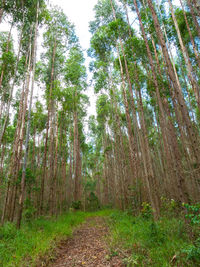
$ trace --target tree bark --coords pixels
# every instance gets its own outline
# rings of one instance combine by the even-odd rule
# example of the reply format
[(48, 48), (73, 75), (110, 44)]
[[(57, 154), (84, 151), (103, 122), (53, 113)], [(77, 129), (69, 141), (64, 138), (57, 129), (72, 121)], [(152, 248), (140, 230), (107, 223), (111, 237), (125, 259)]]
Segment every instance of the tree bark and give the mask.
[(196, 162), (200, 162), (199, 140), (196, 130), (192, 124), (189, 115), (187, 107), (181, 92), (180, 93), (180, 88), (177, 82), (175, 74), (173, 70), (172, 64), (168, 53), (163, 34), (161, 30), (157, 15), (154, 8), (153, 4), (151, 0), (147, 0), (151, 11), (154, 22), (155, 29), (160, 42), (167, 68), (169, 76), (172, 82), (177, 100), (179, 104), (182, 115), (185, 122), (186, 127), (188, 135), (188, 140), (190, 141), (192, 150), (193, 151)]
[(2, 2), (0, 6), (0, 24), (2, 21), (2, 19), (4, 11), (5, 0), (2, 0)]
[(192, 17), (197, 30), (199, 37), (200, 39), (200, 26), (196, 17), (193, 5), (194, 4), (190, 1), (192, 0), (187, 0), (188, 6), (189, 6)]
[(196, 80), (195, 80), (193, 68), (191, 63), (189, 57), (187, 50), (183, 43), (183, 42), (179, 28), (176, 18), (175, 14), (174, 13), (173, 4), (172, 6), (171, 0), (168, 0), (170, 7), (171, 12), (174, 23), (177, 33), (180, 45), (183, 55), (185, 63), (187, 68), (188, 74), (189, 79), (193, 88), (194, 93), (197, 103), (199, 109), (200, 111), (200, 95), (199, 91), (200, 89), (198, 85)]
[(7, 124), (9, 117), (9, 113), (12, 99), (13, 95), (14, 88), (17, 72), (17, 71), (19, 60), (21, 49), (22, 42), (23, 28), (23, 24), (22, 27), (20, 37), (18, 53), (17, 60), (16, 62), (14, 74), (13, 81), (10, 92), (8, 103), (5, 114), (5, 118), (3, 126), (1, 131), (0, 132), (0, 147), (4, 136)]
[(30, 95), (29, 107), (27, 123), (26, 136), (25, 148), (25, 152), (23, 164), (22, 174), (21, 185), (21, 189), (19, 199), (19, 207), (17, 219), (17, 228), (19, 229), (21, 225), (21, 222), (23, 209), (25, 194), (26, 171), (28, 158), (29, 146), (30, 131), (31, 121), (31, 114), (33, 95), (34, 88), (35, 76), (36, 59), (37, 45), (37, 40), (38, 20), (39, 6), (39, 2), (38, 0), (37, 5), (35, 28), (34, 38), (33, 55), (33, 62), (32, 79), (32, 83)]

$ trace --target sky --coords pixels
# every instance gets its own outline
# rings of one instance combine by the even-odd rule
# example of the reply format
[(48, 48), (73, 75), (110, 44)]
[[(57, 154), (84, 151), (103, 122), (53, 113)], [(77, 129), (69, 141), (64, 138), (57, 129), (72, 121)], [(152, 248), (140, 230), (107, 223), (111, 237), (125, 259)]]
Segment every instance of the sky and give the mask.
[(97, 2), (97, 0), (49, 0), (50, 4), (55, 5), (56, 5), (62, 8), (64, 12), (72, 23), (75, 24), (76, 29), (76, 33), (78, 36), (80, 40), (81, 45), (83, 49), (87, 49), (89, 48), (90, 38), (89, 27), (89, 23), (94, 17), (94, 13), (93, 9), (95, 5)]

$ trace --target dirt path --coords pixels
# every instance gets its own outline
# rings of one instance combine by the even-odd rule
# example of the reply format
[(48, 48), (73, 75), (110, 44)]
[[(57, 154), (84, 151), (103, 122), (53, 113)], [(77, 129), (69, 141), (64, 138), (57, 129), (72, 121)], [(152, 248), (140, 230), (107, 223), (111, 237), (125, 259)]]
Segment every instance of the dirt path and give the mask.
[(67, 267), (65, 266), (74, 267), (82, 266), (91, 267), (109, 267), (113, 266), (118, 267), (123, 267), (121, 260), (118, 256), (110, 257), (110, 251), (106, 243), (105, 237), (109, 234), (103, 218), (95, 217), (96, 218), (91, 218), (87, 220), (87, 222), (74, 232), (73, 237), (67, 240), (62, 242), (58, 248), (58, 256), (56, 261), (49, 266), (54, 267)]

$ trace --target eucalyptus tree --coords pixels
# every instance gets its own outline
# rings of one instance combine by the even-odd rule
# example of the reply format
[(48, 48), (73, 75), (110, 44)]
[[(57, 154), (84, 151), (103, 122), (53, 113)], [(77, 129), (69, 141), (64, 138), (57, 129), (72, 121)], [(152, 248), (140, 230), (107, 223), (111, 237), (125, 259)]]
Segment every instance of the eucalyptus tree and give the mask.
[(79, 46), (75, 46), (70, 49), (68, 58), (65, 64), (65, 83), (68, 88), (72, 94), (72, 101), (73, 123), (74, 123), (73, 128), (74, 132), (73, 133), (73, 166), (74, 188), (74, 201), (80, 201), (81, 199), (81, 159), (81, 140), (80, 123), (82, 118), (84, 114), (82, 108), (81, 102), (83, 102), (85, 96), (84, 96), (83, 92), (86, 88), (87, 84), (86, 83), (86, 68), (83, 64), (84, 60), (83, 54)]
[(189, 9), (190, 11), (195, 25), (198, 32), (199, 39), (200, 37), (200, 26), (198, 22), (197, 14), (197, 10), (199, 9), (195, 8), (196, 3), (196, 1), (194, 6), (191, 0), (187, 0), (187, 5), (188, 3)]
[(182, 0), (179, 0), (180, 4), (181, 4), (182, 10), (181, 9), (177, 9), (175, 10), (175, 14), (177, 14), (178, 23), (184, 42), (188, 49), (191, 55), (190, 42), (192, 45), (193, 50), (199, 69), (200, 67), (200, 61), (198, 53), (198, 48), (196, 43), (195, 40), (198, 35), (197, 31), (196, 31), (194, 22), (193, 22), (191, 14), (187, 11), (186, 11)]
[[(131, 167), (133, 178), (140, 177), (143, 185), (141, 194), (144, 201), (147, 194), (155, 213), (155, 217), (159, 216), (160, 197), (164, 194), (179, 201), (189, 201), (191, 195), (194, 201), (198, 201), (198, 170), (193, 163), (198, 161), (198, 149), (193, 146), (199, 142), (196, 118), (192, 119), (190, 114), (195, 114), (194, 110), (198, 105), (198, 58), (195, 28), (191, 15), (187, 14), (168, 3), (173, 14), (167, 13), (164, 3), (159, 4), (152, 1), (110, 1), (99, 1), (95, 8), (96, 15), (94, 21), (89, 24), (92, 35), (89, 53), (93, 60), (90, 67), (93, 72), (94, 88), (96, 92), (109, 95), (111, 102), (116, 105), (113, 96), (117, 90), (112, 87), (113, 81), (111, 73), (115, 70), (122, 79), (117, 82), (116, 87), (121, 86), (126, 118), (126, 124), (129, 143), (129, 163)], [(134, 22), (139, 23), (140, 30), (129, 22), (134, 17)], [(173, 54), (170, 43), (174, 42), (177, 58)], [(186, 95), (191, 97), (192, 101), (188, 102), (184, 97)], [(189, 32), (189, 39), (184, 32), (184, 26)], [(181, 57), (182, 62), (179, 68), (176, 64)], [(177, 14), (181, 14), (182, 18), (187, 24), (181, 23), (181, 17)], [(118, 129), (120, 129), (121, 120), (118, 121)], [(117, 152), (112, 155), (117, 158)], [(114, 111), (116, 120), (118, 115)], [(193, 96), (196, 96), (196, 104)], [(116, 136), (112, 136), (115, 141)], [(190, 94), (192, 89), (194, 93)]]
[[(17, 219), (17, 224), (20, 228), (23, 211), (27, 208), (31, 208), (31, 217), (49, 212), (51, 215), (60, 213), (71, 205), (78, 205), (83, 201), (85, 210), (97, 195), (102, 204), (108, 204), (124, 209), (130, 206), (138, 212), (143, 201), (150, 201), (156, 219), (159, 214), (162, 195), (182, 202), (199, 201), (199, 114), (199, 27), (197, 1), (180, 1), (181, 6), (176, 7), (172, 1), (136, 0), (99, 0), (95, 8), (95, 19), (90, 23), (91, 47), (88, 52), (91, 58), (90, 69), (93, 74), (92, 83), (97, 99), (96, 106), (97, 116), (89, 117), (89, 132), (87, 138), (85, 132), (86, 110), (88, 98), (85, 92), (87, 86), (83, 52), (80, 47), (74, 28), (60, 8), (54, 8), (48, 11), (44, 0), (24, 1), (1, 1), (0, 12), (0, 21), (10, 19), (10, 32), (0, 34), (0, 121), (1, 125), (0, 134), (1, 151), (0, 162), (1, 191), (4, 202), (2, 206), (2, 221)], [(37, 63), (37, 34), (42, 25), (43, 32), (42, 55)], [(18, 46), (16, 54), (13, 45), (12, 30), (14, 26), (18, 31)], [(36, 81), (39, 93), (38, 98), (34, 101)]]
[[(49, 13), (46, 24), (46, 28), (43, 36), (44, 40), (43, 44), (45, 51), (42, 56), (42, 60), (43, 62), (41, 67), (42, 79), (45, 85), (45, 95), (47, 106), (48, 113), (47, 118), (46, 130), (45, 145), (43, 159), (43, 174), (41, 178), (41, 191), (40, 208), (40, 212), (42, 212), (44, 204), (43, 202), (44, 198), (44, 191), (45, 185), (49, 184), (50, 188), (50, 195), (48, 204), (52, 214), (53, 213), (54, 205), (55, 204), (53, 200), (55, 178), (54, 175), (56, 166), (54, 164), (54, 158), (56, 153), (55, 148), (56, 125), (57, 111), (58, 104), (57, 95), (62, 89), (62, 82), (64, 75), (64, 63), (66, 59), (66, 55), (67, 51), (72, 43), (76, 42), (76, 38), (73, 27), (69, 22), (66, 16), (63, 11), (57, 8), (53, 8)], [(49, 164), (50, 169), (50, 173), (47, 173), (47, 164)], [(45, 180), (47, 183), (47, 178), (49, 183), (45, 184)], [(48, 160), (48, 151), (49, 153), (49, 163)]]
[[(45, 11), (44, 1), (35, 1), (31, 3), (26, 3), (26, 6), (19, 6), (20, 10), (16, 15), (10, 8), (13, 16), (13, 23), (17, 23), (20, 31), (18, 53), (15, 65), (14, 66), (14, 71), (7, 106), (4, 115), (4, 121), (2, 126), (0, 139), (2, 140), (6, 132), (6, 128), (8, 127), (9, 116), (11, 106), (13, 99), (13, 94), (17, 87), (19, 87), (18, 95), (20, 95), (18, 115), (15, 136), (11, 150), (12, 150), (9, 169), (7, 174), (8, 176), (8, 184), (5, 196), (5, 200), (2, 217), (2, 222), (4, 221), (7, 209), (7, 217), (9, 220), (13, 220), (15, 215), (17, 198), (18, 200), (19, 183), (17, 183), (20, 166), (23, 155), (23, 145), (25, 133), (27, 109), (30, 79), (32, 74), (32, 89), (30, 93), (29, 113), (28, 120), (27, 129), (30, 128), (31, 101), (33, 93), (34, 83), (34, 75), (35, 69), (34, 69), (36, 57), (36, 47), (37, 25), (42, 23)], [(21, 209), (23, 206), (23, 196), (25, 192), (25, 166), (22, 180), (24, 185), (21, 186), (22, 202)], [(27, 133), (26, 151), (28, 151), (29, 138)], [(4, 74), (2, 81), (6, 78)]]
[(33, 16), (35, 12), (35, 10), (34, 8), (37, 2), (39, 2), (39, 4), (40, 8), (45, 7), (45, 0), (41, 0), (37, 1), (37, 0), (32, 1), (14, 0), (1, 0), (0, 7), (0, 24), (2, 21), (2, 17), (5, 17), (6, 20), (7, 15), (10, 15), (12, 18), (14, 23), (16, 23), (23, 20), (24, 14), (25, 12), (28, 17), (28, 19), (29, 21), (33, 19), (32, 15)]
[(37, 46), (36, 48), (37, 41), (38, 27), (39, 7), (39, 2), (38, 0), (36, 7), (36, 14), (34, 32), (33, 52), (32, 69), (32, 82), (30, 96), (28, 113), (27, 124), (26, 133), (25, 148), (25, 152), (24, 156), (22, 173), (21, 184), (21, 189), (19, 197), (19, 207), (17, 219), (17, 227), (20, 228), (22, 216), (24, 202), (25, 194), (25, 188), (26, 176), (27, 164), (29, 144), (30, 133), (31, 119), (31, 114), (33, 98), (34, 87), (35, 79), (36, 56)]
[(191, 146), (191, 149), (194, 156), (197, 161), (198, 161), (199, 154), (198, 149), (198, 145), (196, 146), (197, 145), (199, 141), (195, 133), (195, 130), (192, 125), (191, 120), (189, 116), (187, 107), (183, 97), (180, 93), (180, 88), (176, 78), (167, 48), (164, 38), (164, 34), (161, 30), (160, 24), (158, 19), (158, 15), (157, 15), (154, 7), (152, 1), (148, 0), (148, 4), (152, 14), (152, 17), (154, 21), (155, 30), (158, 36), (161, 46), (167, 69), (169, 76), (170, 79), (173, 85), (177, 99), (183, 118), (185, 122), (186, 129)]
[[(32, 62), (30, 60), (30, 64), (28, 64), (29, 60), (28, 59), (32, 52), (31, 49), (31, 42), (33, 42), (33, 29), (32, 24), (34, 23), (37, 1), (33, 1), (30, 3), (26, 1), (26, 5), (23, 5), (23, 1), (17, 1), (17, 6), (19, 9), (15, 10), (15, 3), (5, 3), (10, 6), (11, 10), (10, 11), (13, 16), (13, 20), (12, 25), (17, 26), (20, 33), (19, 35), (18, 48), (17, 58), (14, 66), (14, 70), (12, 82), (10, 88), (8, 101), (7, 106), (4, 113), (5, 118), (0, 132), (0, 144), (2, 140), (8, 123), (9, 118), (9, 114), (12, 102), (13, 96), (14, 91), (17, 85), (19, 85), (19, 76), (24, 83), (23, 88), (28, 86), (25, 85), (26, 81), (23, 75), (25, 72), (30, 73), (31, 67)], [(43, 19), (46, 14), (46, 8), (44, 0), (38, 2), (39, 4), (40, 11), (38, 20), (41, 25)], [(4, 79), (6, 79), (4, 72), (4, 67), (1, 72), (0, 87)], [(31, 76), (27, 74), (26, 78)], [(29, 66), (29, 70), (25, 69)], [(7, 41), (9, 42), (10, 37)], [(23, 89), (22, 94), (23, 96)]]
[(1, 33), (0, 39), (1, 43), (0, 45), (1, 49), (1, 53), (0, 70), (1, 75), (0, 80), (0, 90), (1, 100), (0, 115), (0, 119), (2, 119), (3, 111), (8, 100), (10, 86), (11, 80), (14, 74), (14, 69), (16, 58), (13, 47), (13, 41), (9, 35), (11, 34), (9, 33)]
[[(138, 147), (137, 141), (138, 129), (138, 124), (135, 105), (133, 97), (132, 88), (126, 55), (125, 54), (124, 46), (123, 42), (126, 42), (129, 37), (128, 24), (124, 21), (124, 17), (123, 13), (119, 12), (114, 2), (110, 2), (111, 11), (111, 21), (107, 25), (103, 25), (102, 27), (97, 29), (97, 30), (91, 41), (92, 47), (94, 48), (97, 55), (101, 56), (99, 50), (100, 44), (102, 48), (106, 42), (106, 46), (108, 53), (111, 49), (117, 54), (119, 62), (117, 65), (119, 66), (118, 70), (121, 74), (122, 84), (122, 94), (124, 102), (127, 124), (129, 140), (129, 150), (130, 158), (129, 160), (132, 172), (133, 178), (132, 177), (131, 182), (135, 179), (137, 180), (138, 173), (137, 172), (139, 164), (138, 160), (139, 160), (137, 151)], [(117, 59), (115, 59), (115, 64), (117, 63)], [(129, 90), (127, 94), (127, 86)], [(120, 57), (122, 52), (122, 58)], [(104, 3), (106, 1), (101, 1)], [(131, 121), (133, 118), (133, 122)], [(106, 23), (106, 17), (105, 20)]]
[[(167, 156), (172, 148), (175, 152), (171, 154), (178, 158), (172, 162), (176, 165), (174, 165), (173, 169), (167, 167), (166, 175), (172, 176), (167, 173), (174, 169), (175, 174), (179, 177), (183, 169), (182, 162), (182, 156), (179, 150), (179, 146), (177, 141), (178, 137), (174, 126), (165, 115), (165, 111), (171, 116), (169, 112), (171, 109), (171, 104), (172, 100), (175, 107), (176, 117), (178, 114), (177, 121), (179, 118), (179, 114), (181, 114), (177, 112), (177, 102), (174, 101), (174, 93), (172, 98), (170, 99), (169, 95), (169, 91), (166, 87), (168, 81), (162, 84), (161, 79), (166, 78), (169, 74), (166, 70), (166, 65), (162, 66), (163, 58), (162, 50), (159, 51), (159, 44), (157, 36), (155, 35), (156, 31), (154, 27), (158, 26), (157, 23), (152, 24), (153, 18), (149, 13), (149, 9), (147, 9), (147, 5), (144, 0), (140, 5), (138, 1), (134, 1), (134, 5), (131, 4), (132, 10), (136, 12), (138, 16), (141, 29), (142, 29), (142, 34), (146, 44), (146, 48), (148, 52), (148, 57), (151, 64), (151, 68), (154, 73), (153, 83), (154, 83), (156, 90), (157, 99), (161, 113), (159, 114), (160, 118), (159, 120), (162, 131), (163, 142), (164, 148), (166, 154), (168, 163), (172, 164), (171, 157)], [(183, 189), (184, 187), (184, 177), (180, 181), (181, 186), (187, 200), (188, 188)], [(177, 72), (174, 67), (174, 71), (180, 91), (180, 93), (182, 92), (180, 83), (178, 83), (180, 76), (177, 80)], [(170, 129), (170, 132), (166, 133), (165, 129)], [(196, 134), (198, 141), (198, 135), (194, 129), (194, 133)], [(187, 151), (184, 156), (187, 160)], [(179, 173), (176, 174), (177, 169), (180, 169)], [(185, 105), (185, 109), (187, 113), (187, 105)], [(156, 68), (159, 76), (156, 75)], [(153, 93), (149, 94), (152, 98)], [(145, 65), (146, 70), (148, 74), (148, 70)], [(162, 93), (160, 92), (161, 88), (162, 86)], [(179, 166), (175, 163), (179, 162)], [(182, 173), (182, 177), (186, 174)], [(158, 7), (159, 11), (160, 9), (159, 5)], [(167, 103), (169, 99), (170, 103)], [(183, 142), (183, 148), (185, 145)], [(178, 123), (181, 121), (179, 119)], [(181, 131), (183, 129), (180, 127)], [(187, 164), (185, 166), (187, 169)], [(187, 118), (190, 120), (190, 117)], [(173, 143), (170, 141), (173, 140)], [(157, 81), (157, 85), (155, 84)], [(192, 166), (190, 163), (190, 167)], [(168, 47), (169, 49), (169, 42)], [(163, 28), (166, 29), (166, 27)], [(174, 188), (180, 188), (179, 187)]]
[[(160, 125), (162, 132), (163, 141), (165, 154), (166, 156), (166, 162), (169, 167), (170, 162), (168, 142), (165, 132), (167, 125), (165, 113), (164, 108), (160, 94), (160, 83), (157, 76), (155, 63), (154, 62), (154, 58), (152, 57), (152, 53), (151, 51), (152, 47), (150, 46), (149, 41), (147, 37), (141, 15), (140, 15), (138, 7), (136, 1), (135, 2), (136, 12), (137, 12), (143, 37), (145, 42), (146, 50), (147, 48), (148, 58), (150, 63), (150, 67), (152, 74), (153, 78), (150, 82), (154, 85), (156, 92), (157, 103), (158, 103), (160, 113), (159, 117)], [(165, 174), (166, 175), (166, 179), (169, 179), (168, 169)], [(152, 160), (150, 161), (149, 159), (149, 166), (152, 166)], [(150, 90), (151, 99), (154, 94)], [(170, 185), (170, 181), (168, 181), (167, 184)], [(153, 38), (152, 40), (152, 44), (154, 45)], [(142, 104), (141, 100), (140, 99), (139, 103)], [(147, 70), (146, 68), (147, 73), (149, 72), (148, 68)], [(146, 132), (145, 128), (144, 127), (144, 132)], [(164, 184), (166, 183), (164, 180)], [(140, 95), (138, 96), (141, 98)], [(144, 121), (143, 118), (142, 121)], [(148, 150), (149, 152), (149, 147)]]

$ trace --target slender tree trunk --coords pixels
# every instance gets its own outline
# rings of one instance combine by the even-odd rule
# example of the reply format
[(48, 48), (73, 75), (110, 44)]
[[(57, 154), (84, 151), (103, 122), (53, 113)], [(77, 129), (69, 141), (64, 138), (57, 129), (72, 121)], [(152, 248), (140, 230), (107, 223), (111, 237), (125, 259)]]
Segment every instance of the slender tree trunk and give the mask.
[[(9, 46), (11, 35), (12, 30), (14, 23), (12, 23), (10, 29), (8, 36), (6, 48), (6, 54), (9, 50)], [(2, 69), (0, 77), (0, 90), (1, 92), (2, 83), (4, 75), (5, 67), (5, 63), (2, 67)], [(0, 117), (1, 119), (1, 115), (0, 113)]]
[[(180, 93), (180, 88), (178, 85), (175, 74), (173, 70), (172, 64), (168, 53), (163, 34), (161, 30), (157, 15), (154, 8), (153, 4), (151, 0), (147, 0), (151, 11), (154, 22), (155, 29), (161, 45), (164, 57), (166, 62), (166, 66), (168, 71), (169, 76), (172, 82), (174, 87), (174, 91), (176, 95), (176, 97), (179, 103), (180, 109), (182, 113), (185, 123), (188, 135), (188, 140), (190, 141), (192, 150), (194, 154), (194, 156), (197, 162), (200, 162), (200, 158), (199, 143), (199, 137), (197, 137), (197, 133), (192, 124), (189, 115), (186, 105), (181, 92)], [(133, 1), (136, 2), (135, 0)]]
[(187, 0), (188, 5), (190, 9), (190, 12), (192, 16), (193, 20), (197, 30), (199, 37), (200, 39), (200, 26), (198, 22), (197, 17), (196, 18), (193, 2), (192, 4), (191, 0)]
[[(134, 129), (135, 136), (137, 136), (137, 131), (138, 127), (137, 123), (136, 112), (135, 108), (134, 99), (133, 95), (132, 86), (129, 73), (128, 66), (125, 53), (124, 48), (121, 37), (119, 37), (120, 45), (123, 56), (124, 61), (125, 65), (125, 70), (127, 77), (128, 81), (128, 85), (131, 101), (131, 105), (133, 117), (133, 121)], [(130, 161), (133, 176), (132, 180), (137, 179), (138, 175), (137, 160), (136, 161), (137, 152), (137, 148), (136, 143), (134, 140), (134, 138), (131, 138), (130, 152), (131, 156), (131, 163)], [(112, 0), (110, 0), (111, 5), (113, 13), (114, 19), (117, 20)], [(118, 50), (118, 57), (120, 57), (119, 52)]]
[(190, 38), (193, 48), (194, 53), (198, 64), (199, 69), (200, 67), (200, 56), (197, 48), (193, 37), (192, 34), (191, 30), (190, 29), (189, 23), (187, 18), (186, 13), (184, 9), (184, 6), (182, 0), (179, 0), (180, 4), (181, 4), (184, 16), (184, 17), (186, 24), (187, 28)]
[[(4, 211), (2, 215), (2, 225), (5, 219), (6, 213), (7, 212), (8, 214), (8, 219), (13, 222), (15, 207), (15, 202), (17, 191), (17, 184), (16, 182), (18, 174), (20, 168), (21, 152), (23, 143), (24, 129), (26, 129), (22, 127), (23, 115), (24, 113), (24, 122), (25, 124), (25, 119), (27, 100), (29, 88), (30, 72), (31, 47), (31, 44), (32, 30), (31, 33), (29, 41), (29, 50), (27, 54), (26, 59), (25, 67), (27, 68), (26, 77), (24, 81), (23, 87), (21, 95), (19, 111), (17, 124), (14, 141), (12, 154), (10, 162), (10, 168), (8, 177), (12, 176), (12, 183), (9, 182), (7, 193), (4, 206)], [(29, 61), (28, 66), (26, 65), (29, 57)]]
[[(73, 183), (72, 177), (73, 175), (73, 159), (72, 155), (73, 151), (73, 146), (71, 141), (70, 143), (70, 155), (69, 170), (69, 179), (68, 184), (69, 204), (71, 204), (73, 197), (72, 192), (74, 192)], [(72, 130), (70, 130), (70, 137), (72, 137)]]
[(41, 179), (41, 188), (40, 207), (40, 214), (42, 214), (44, 206), (44, 194), (45, 184), (45, 180), (47, 176), (47, 152), (48, 148), (49, 132), (51, 115), (52, 101), (52, 94), (54, 78), (54, 68), (56, 51), (57, 43), (56, 44), (56, 39), (54, 39), (53, 49), (52, 56), (52, 61), (51, 76), (49, 97), (48, 110), (48, 114), (46, 130), (45, 145), (44, 151), (43, 166), (43, 173)]
[[(51, 182), (50, 180), (51, 186), (51, 193), (50, 191), (51, 199), (51, 203), (50, 207), (51, 215), (53, 215), (57, 213), (56, 210), (57, 210), (56, 205), (57, 194), (56, 193), (58, 188), (57, 185), (57, 175), (58, 165), (57, 167), (58, 161), (58, 118), (57, 116), (56, 127), (56, 132), (55, 143), (54, 140), (54, 133), (53, 136), (52, 145), (55, 145), (55, 149), (54, 147), (55, 153), (52, 153), (53, 160), (52, 165), (50, 168), (51, 169), (52, 167), (52, 172), (50, 172), (51, 178), (50, 176)], [(57, 115), (58, 117), (58, 114)], [(54, 128), (54, 125), (53, 126)]]
[(200, 111), (200, 94), (199, 90), (200, 90), (196, 80), (195, 80), (193, 68), (191, 63), (189, 57), (187, 50), (183, 43), (183, 42), (179, 28), (176, 18), (175, 14), (174, 13), (173, 4), (172, 6), (171, 0), (168, 0), (170, 7), (171, 12), (174, 23), (177, 33), (180, 45), (183, 55), (185, 62), (187, 68), (188, 74), (189, 79), (193, 88), (194, 94), (196, 98), (197, 104)]
[[(169, 171), (173, 170), (172, 166), (171, 165), (171, 157), (170, 152), (168, 148), (169, 140), (167, 137), (166, 133), (167, 127), (165, 129), (166, 121), (165, 116), (165, 112), (163, 106), (162, 101), (160, 97), (160, 93), (155, 67), (154, 69), (154, 64), (149, 45), (148, 44), (147, 37), (142, 24), (140, 21), (140, 24), (147, 49), (148, 57), (150, 61), (151, 68), (153, 77), (153, 81), (155, 85), (156, 90), (156, 94), (159, 107), (160, 110), (161, 120), (160, 119), (162, 132), (164, 146), (167, 157), (168, 161), (167, 159), (168, 167)], [(188, 200), (187, 189), (186, 191), (184, 177), (182, 171), (182, 165), (179, 165), (181, 161), (176, 159), (177, 164), (174, 169), (176, 172), (178, 167), (179, 172), (179, 176), (177, 183), (179, 199), (183, 202)], [(156, 48), (152, 37), (151, 35), (152, 43), (154, 48), (154, 52), (157, 60), (158, 72), (162, 77), (161, 73), (158, 60)], [(170, 181), (167, 183), (170, 184)], [(178, 154), (176, 154), (177, 156), (178, 158)]]
[(27, 110), (28, 99), (29, 89), (30, 80), (31, 68), (32, 48), (31, 43), (32, 33), (32, 29), (31, 31), (29, 41), (29, 52), (27, 55), (26, 60), (26, 64), (27, 66), (27, 61), (28, 59), (27, 74), (24, 83), (21, 95), (20, 106), (19, 114), (18, 117), (17, 128), (15, 134), (15, 139), (13, 149), (13, 156), (11, 160), (11, 172), (10, 172), (13, 177), (13, 184), (14, 182), (13, 190), (11, 190), (10, 205), (9, 212), (10, 210), (9, 215), (8, 217), (10, 221), (14, 221), (15, 210), (17, 195), (18, 187), (17, 180), (19, 171), (21, 167), (20, 164), (22, 157), (23, 148), (23, 144), (25, 132), (25, 125)]
[(26, 134), (25, 153), (24, 157), (22, 174), (21, 185), (21, 189), (19, 199), (19, 209), (17, 219), (17, 228), (20, 228), (22, 216), (23, 208), (25, 193), (25, 189), (26, 173), (27, 163), (29, 147), (30, 130), (31, 122), (31, 114), (33, 95), (34, 87), (36, 59), (37, 43), (37, 38), (38, 22), (39, 2), (38, 0), (37, 5), (37, 10), (35, 26), (34, 40), (33, 53), (33, 62), (32, 81), (32, 85), (30, 95), (29, 109), (28, 114), (27, 125)]
[[(4, 163), (4, 159), (6, 148), (6, 146), (4, 142), (3, 144), (0, 151), (1, 151), (0, 167), (0, 175), (4, 176), (3, 175), (3, 169)], [(1, 186), (1, 181), (0, 184)]]
[(6, 191), (4, 201), (3, 209), (1, 219), (1, 225), (5, 224), (4, 223), (6, 212), (6, 211), (8, 200), (10, 188), (10, 182), (9, 180), (6, 188)]
[(80, 167), (81, 162), (80, 153), (80, 143), (79, 138), (78, 121), (78, 117), (77, 110), (75, 110), (74, 113), (74, 157), (75, 161), (74, 180), (75, 185), (74, 190), (74, 201), (79, 201), (80, 199), (80, 171), (81, 165)]
[(5, 0), (2, 0), (2, 2), (0, 6), (0, 22), (1, 24), (2, 20), (4, 10)]
[(9, 117), (9, 113), (12, 99), (13, 95), (14, 88), (17, 72), (18, 66), (20, 55), (22, 42), (23, 28), (23, 23), (22, 26), (20, 37), (18, 53), (17, 60), (16, 62), (14, 74), (13, 81), (10, 92), (7, 108), (5, 114), (5, 118), (3, 126), (1, 131), (0, 132), (0, 145), (1, 147), (2, 140), (4, 136), (5, 132)]

